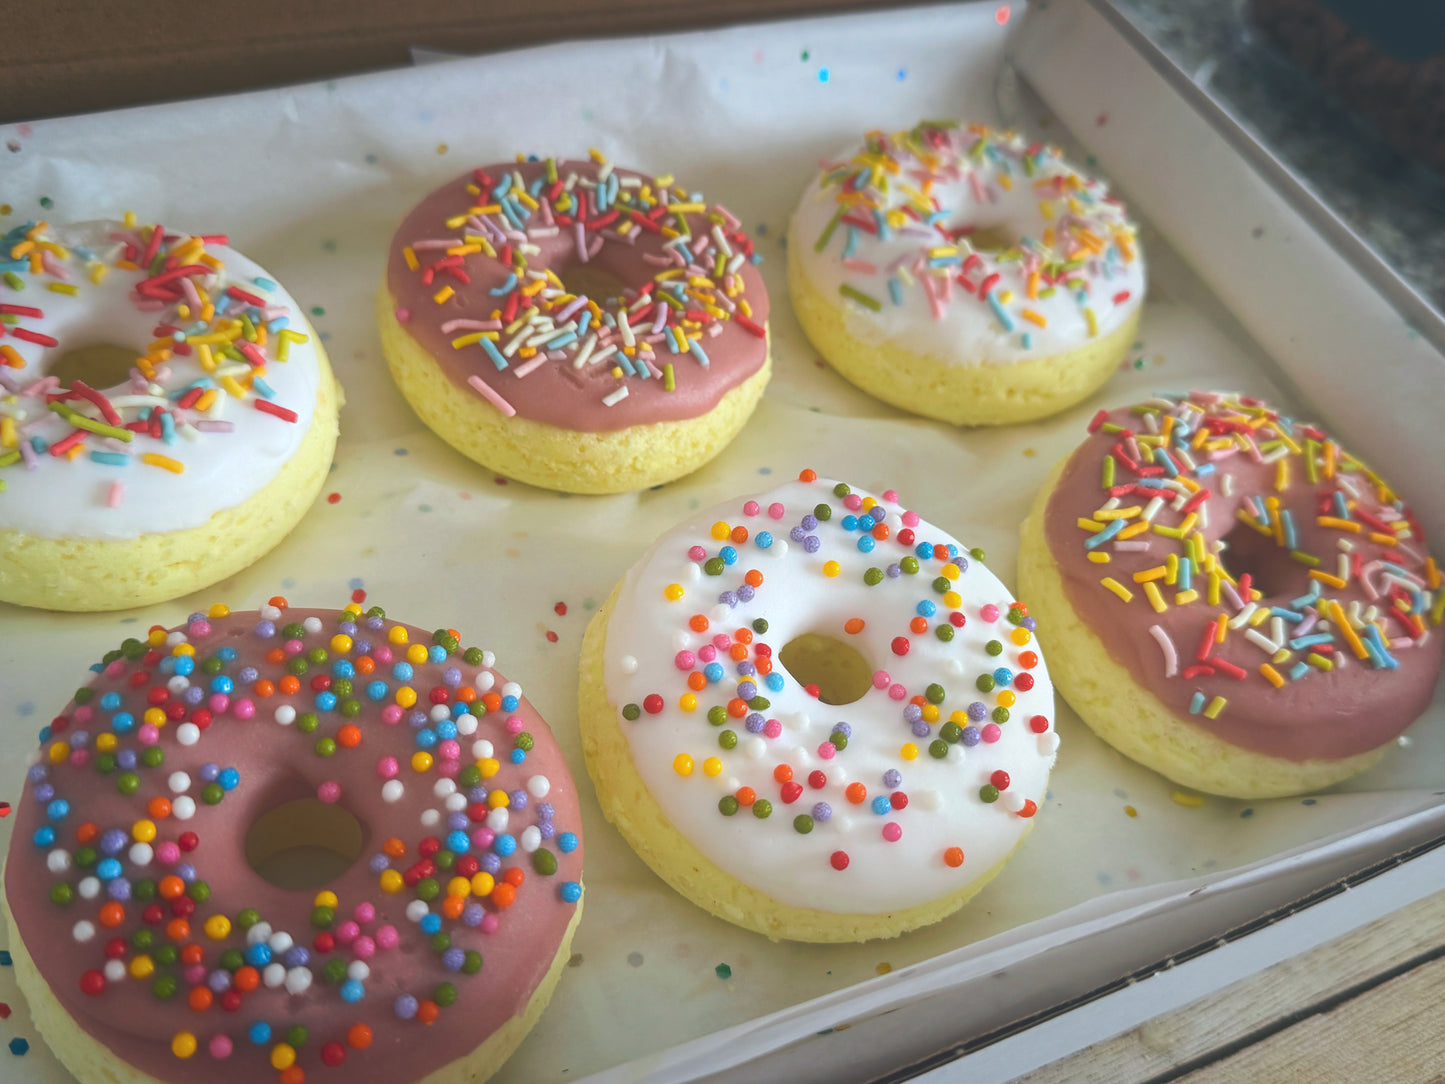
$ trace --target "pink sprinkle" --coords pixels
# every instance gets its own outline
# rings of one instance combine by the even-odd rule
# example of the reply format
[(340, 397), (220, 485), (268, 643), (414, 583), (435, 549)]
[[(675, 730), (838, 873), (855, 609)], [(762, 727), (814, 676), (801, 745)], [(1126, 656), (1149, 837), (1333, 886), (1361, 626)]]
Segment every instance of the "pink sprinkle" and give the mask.
[(461, 756), (461, 748), (459, 743), (453, 739), (449, 739), (439, 743), (437, 750), (437, 757), (442, 760), (450, 761), (459, 760)]
[(899, 500), (899, 496), (896, 491), (889, 489), (884, 492), (882, 496), (884, 502), (896, 504)]
[(985, 604), (980, 611), (980, 615), (983, 620), (990, 623), (997, 621), (1000, 615), (1000, 610), (995, 604)]
[(157, 744), (159, 737), (159, 729), (152, 724), (144, 724), (137, 730), (137, 740), (143, 745), (149, 746)]
[(743, 509), (744, 514), (750, 517), (757, 516), (761, 510), (761, 506), (756, 501), (750, 500), (744, 504)]
[(93, 709), (87, 705), (82, 705), (75, 708), (72, 714), (72, 721), (78, 725), (84, 725), (92, 719), (93, 715)]
[(704, 663), (708, 663), (714, 661), (717, 656), (717, 649), (710, 644), (706, 644), (701, 647), (698, 652), (698, 658)]
[(391, 726), (396, 726), (401, 720), (402, 713), (400, 704), (389, 704), (381, 710), (381, 721)]
[(504, 416), (511, 417), (516, 414), (515, 408), (480, 377), (474, 373), (467, 378), (467, 383)]
[(446, 760), (437, 760), (435, 764), (435, 769), (439, 776), (446, 778), (455, 778), (461, 768), (460, 759), (448, 759)]
[(402, 323), (408, 323), (411, 315), (409, 309), (402, 307), (397, 307), (395, 312), (396, 319)]
[(186, 967), (182, 975), (190, 985), (194, 985), (204, 982), (208, 973), (204, 964), (197, 964)]
[[(122, 502), (124, 494), (124, 484), (117, 481), (112, 481), (108, 487), (106, 501), (107, 507), (114, 509), (119, 507)], [(23, 448), (29, 444), (22, 444)]]
[(383, 665), (390, 663), (393, 659), (393, 655), (389, 646), (385, 645), (380, 645), (373, 648), (372, 654), (376, 663)]
[(189, 623), (187, 630), (188, 637), (203, 637), (208, 636), (211, 632), (211, 627), (208, 621), (202, 619)]
[(902, 837), (902, 830), (900, 825), (896, 822), (889, 821), (882, 827), (882, 835), (885, 840), (889, 842), (896, 842)]
[(521, 733), (525, 727), (525, 724), (521, 717), (513, 715), (506, 720), (506, 728), (509, 734), (515, 735)]
[(357, 924), (353, 921), (345, 921), (336, 928), (335, 937), (338, 942), (343, 945), (348, 945), (359, 936), (360, 930)]
[(336, 781), (325, 781), (317, 787), (317, 795), (320, 801), (327, 804), (335, 804), (341, 797), (342, 789)]
[(904, 511), (901, 516), (901, 520), (904, 525), (910, 527), (917, 527), (920, 522), (920, 518), (916, 512), (912, 511)]
[(997, 724), (989, 723), (981, 731), (982, 740), (986, 743), (994, 743), (998, 741), (1002, 733), (1001, 729)]
[[(88, 749), (73, 749), (69, 757), (69, 762), (73, 767), (82, 768), (89, 764), (90, 754)], [(1398, 643), (1398, 641), (1392, 641), (1392, 645)]]
[(231, 1055), (233, 1048), (231, 1039), (223, 1034), (216, 1034), (211, 1038), (208, 1048), (212, 1057), (219, 1060), (224, 1060)]
[(283, 651), (288, 657), (297, 655), (303, 650), (304, 646), (300, 640), (293, 639), (286, 641), (283, 645)]
[(844, 506), (851, 511), (858, 511), (862, 506), (862, 497), (856, 493), (849, 493), (843, 499)]
[(221, 693), (215, 693), (207, 701), (209, 707), (212, 712), (218, 714), (226, 711), (230, 704), (230, 698), (227, 694)]
[(388, 756), (380, 759), (377, 763), (376, 769), (378, 777), (385, 780), (389, 780), (395, 778), (399, 772), (399, 764), (395, 757)]
[(369, 902), (364, 902), (357, 904), (353, 911), (353, 918), (359, 923), (365, 924), (374, 921), (376, 913), (374, 905)]
[(728, 651), (732, 642), (730, 637), (724, 633), (718, 633), (712, 639), (712, 645), (719, 651)]
[(352, 954), (358, 959), (366, 960), (374, 956), (376, 949), (375, 941), (371, 937), (363, 935), (356, 938), (351, 947)]
[(691, 670), (696, 664), (696, 655), (691, 651), (687, 650), (683, 650), (678, 652), (675, 658), (675, 665), (677, 669), (685, 671)]
[(105, 674), (107, 677), (114, 678), (120, 677), (124, 672), (125, 668), (125, 661), (117, 659), (111, 663), (106, 667)]
[(389, 924), (378, 928), (375, 937), (376, 945), (383, 950), (389, 950), (398, 947), (400, 939), (398, 932), (394, 926)]
[(173, 865), (179, 861), (181, 853), (179, 846), (174, 841), (164, 841), (155, 846), (155, 856), (157, 861), (166, 866)]
[(817, 752), (820, 757), (825, 760), (832, 760), (838, 751), (831, 741), (825, 741), (819, 745)]
[(234, 702), (232, 708), (232, 712), (236, 717), (244, 720), (252, 718), (255, 713), (255, 705), (253, 701), (248, 698), (242, 698)]
[(768, 506), (768, 515), (775, 520), (782, 519), (786, 511), (784, 504), (778, 502), (774, 502)]
[(765, 724), (763, 732), (764, 736), (770, 739), (776, 739), (781, 735), (782, 729), (781, 723), (775, 719), (770, 719)]
[(875, 689), (882, 690), (887, 688), (891, 680), (889, 673), (885, 670), (880, 670), (875, 672), (872, 678), (872, 684)]
[(894, 683), (889, 687), (888, 692), (889, 697), (896, 701), (900, 701), (906, 698), (907, 694), (906, 688), (900, 683)]
[(688, 551), (688, 555), (691, 560), (697, 561), (701, 561), (705, 559), (707, 555), (707, 551), (701, 545), (694, 545)]
[(480, 926), (481, 931), (485, 934), (494, 934), (499, 927), (500, 923), (499, 917), (494, 913), (488, 913), (484, 916)]
[(489, 828), (483, 826), (476, 829), (472, 834), (471, 838), (473, 845), (480, 850), (484, 850), (491, 845), (495, 838), (495, 833)]

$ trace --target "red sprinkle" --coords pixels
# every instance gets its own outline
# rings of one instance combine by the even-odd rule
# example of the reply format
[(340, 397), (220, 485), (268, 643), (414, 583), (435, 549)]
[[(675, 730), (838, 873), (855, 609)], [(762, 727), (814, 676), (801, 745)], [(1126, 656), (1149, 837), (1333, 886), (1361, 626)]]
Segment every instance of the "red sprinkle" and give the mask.
[(298, 419), (296, 412), (280, 406), (262, 398), (252, 400), (257, 410), (270, 414), (290, 423), (295, 423)]

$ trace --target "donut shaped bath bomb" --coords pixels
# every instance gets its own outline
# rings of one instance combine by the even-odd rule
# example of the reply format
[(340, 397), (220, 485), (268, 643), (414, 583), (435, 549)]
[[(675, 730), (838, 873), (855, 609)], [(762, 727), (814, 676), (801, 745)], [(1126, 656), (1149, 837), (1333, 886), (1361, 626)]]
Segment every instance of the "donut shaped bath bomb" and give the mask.
[(1186, 786), (1225, 797), (1260, 798), (1300, 794), (1326, 787), (1371, 766), (1430, 703), (1442, 661), (1440, 576), (1415, 517), (1388, 484), (1317, 427), (1281, 415), (1256, 399), (1197, 391), (1182, 398), (1160, 398), (1095, 416), (1084, 443), (1055, 469), (1022, 529), (1019, 578), (1039, 617), (1060, 693), (1098, 735), (1122, 753)]
[(527, 160), (475, 169), (433, 192), (408, 214), (393, 239), (377, 310), (383, 349), (395, 381), (422, 421), (458, 451), (488, 468), (540, 487), (579, 493), (621, 493), (665, 483), (694, 471), (722, 451), (749, 418), (769, 379), (768, 300), (751, 242), (732, 213), (665, 178), (617, 168), (596, 154), (590, 161)]
[(845, 378), (879, 399), (909, 411), (959, 425), (998, 425), (1029, 421), (1062, 411), (1086, 398), (1110, 377), (1134, 339), (1145, 289), (1145, 273), (1134, 226), (1102, 180), (1084, 175), (1065, 162), (1057, 149), (979, 125), (927, 124), (891, 135), (869, 132), (862, 147), (826, 164), (792, 216), (788, 235), (789, 285), (794, 311), (815, 348)]
[(495, 671), (491, 653), (460, 646), (454, 632), (425, 633), (354, 605), (338, 612), (289, 609), (277, 598), (259, 611), (197, 613), (174, 631), (159, 627), (111, 652), (42, 734), (21, 798), (4, 875), (4, 901), (16, 976), (41, 1035), (80, 1084), (242, 1084), (337, 1079), (394, 1084), (481, 1081), (491, 1075), (537, 1022), (563, 969), (581, 909), (582, 844), (576, 791), (552, 735), (518, 688)]
[(877, 497), (804, 471), (798, 481), (754, 498), (733, 500), (696, 515), (658, 540), (622, 580), (588, 627), (581, 660), (580, 715), (586, 760), (604, 813), (648, 866), (677, 891), (714, 915), (774, 939), (840, 943), (888, 937), (940, 920), (967, 902), (998, 872), (1034, 822), (1058, 745), (1049, 676), (1034, 639), (1035, 621), (972, 552), (904, 507), (892, 490)]
[(237, 573), (271, 550), (300, 520), (318, 493), (332, 462), (341, 397), (322, 347), (295, 300), (261, 268), (228, 246), (225, 236), (181, 234), (159, 226), (98, 220), (54, 229), (43, 223), (20, 226), (0, 239), (0, 265), (11, 288), (0, 289), (0, 439), (0, 601), (53, 610), (111, 610), (148, 605), (182, 596)]

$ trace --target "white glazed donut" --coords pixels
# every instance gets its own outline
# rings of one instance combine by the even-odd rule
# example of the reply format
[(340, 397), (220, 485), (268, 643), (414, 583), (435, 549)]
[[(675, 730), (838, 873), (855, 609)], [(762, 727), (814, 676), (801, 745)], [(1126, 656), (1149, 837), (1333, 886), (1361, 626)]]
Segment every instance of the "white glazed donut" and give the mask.
[(1133, 224), (1102, 182), (1073, 169), (1056, 149), (978, 125), (926, 123), (894, 135), (870, 132), (861, 148), (826, 164), (792, 216), (789, 238), (790, 283), (795, 309), (809, 337), (834, 367), (869, 393), (916, 413), (965, 424), (1002, 424), (1043, 416), (1072, 405), (1108, 378), (1133, 336), (1146, 286)]
[[(632, 569), (593, 621), (584, 647), (581, 698), (583, 744), (603, 810), (648, 864), (677, 890), (720, 917), (779, 939), (842, 941), (890, 936), (944, 917), (972, 896), (1014, 851), (1042, 801), (1057, 746), (1052, 689), (1025, 607), (951, 537), (903, 508), (891, 490), (879, 499), (803, 472), (798, 481), (756, 498), (735, 500), (696, 515), (660, 538)], [(850, 649), (862, 656), (852, 703), (831, 703), (850, 678), (840, 663)], [(828, 679), (823, 690), (803, 684), (816, 674)]]
[[(215, 237), (199, 237), (120, 222), (98, 221), (51, 229), (43, 223), (18, 228), (0, 242), (0, 481), (0, 600), (53, 609), (109, 609), (161, 601), (212, 583), (243, 568), (279, 541), (311, 503), (329, 467), (336, 436), (337, 392), (323, 351), (297, 302), (262, 269)], [(99, 344), (133, 350), (134, 364), (89, 383), (63, 367), (68, 351)]]

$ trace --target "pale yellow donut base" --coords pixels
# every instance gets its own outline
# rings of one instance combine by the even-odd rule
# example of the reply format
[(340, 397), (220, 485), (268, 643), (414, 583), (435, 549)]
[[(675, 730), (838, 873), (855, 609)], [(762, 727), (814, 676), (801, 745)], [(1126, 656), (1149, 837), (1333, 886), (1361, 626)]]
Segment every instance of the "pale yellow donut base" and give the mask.
[(317, 496), (330, 469), (338, 433), (338, 412), (343, 398), (317, 334), (310, 329), (319, 371), (317, 404), (309, 429), (298, 451), (259, 492), (240, 504), (217, 512), (202, 526), (123, 539), (46, 538), (15, 530), (0, 529), (0, 601), (47, 610), (94, 612), (146, 606), (183, 596), (213, 584), (247, 568), (276, 546), (300, 521)]
[(730, 443), (750, 417), (771, 375), (770, 356), (758, 372), (725, 394), (712, 411), (695, 419), (637, 425), (611, 432), (579, 432), (517, 416), (507, 417), (472, 390), (455, 385), (395, 318), (396, 301), (384, 284), (377, 299), (377, 314), (383, 352), (395, 382), (420, 419), (441, 438), (465, 456), (498, 473), (543, 488), (581, 494), (607, 494), (636, 491), (674, 480), (699, 469)]
[[(10, 946), (17, 983), (26, 998), (34, 1025), (58, 1059), (80, 1084), (162, 1084), (166, 1083), (118, 1059), (111, 1051), (74, 1022), (39, 972), (18, 931), (7, 898), (3, 900), (4, 917), (10, 932)], [(512, 1018), (468, 1054), (423, 1077), (415, 1084), (482, 1084), (504, 1064), (541, 1017), (570, 958), (570, 942), (582, 915), (581, 899), (546, 974), (523, 1011)], [(197, 1065), (197, 1081), (205, 1078), (204, 1065)], [(417, 1031), (417, 1040), (423, 1043), (428, 1037)]]
[[(1224, 797), (1255, 799), (1290, 796), (1317, 791), (1372, 767), (1382, 758), (1388, 746), (1343, 759), (1299, 761), (1244, 750), (1182, 720), (1149, 691), (1136, 684), (1127, 670), (1112, 657), (1103, 641), (1081, 621), (1066, 596), (1064, 583), (1045, 539), (1042, 515), (1064, 465), (1058, 464), (1043, 487), (1027, 520), (1022, 524), (1017, 576), (1020, 592), (1039, 624), (1038, 636), (1046, 652), (1055, 689), (1098, 736), (1126, 756), (1187, 788)], [(1115, 600), (1101, 597), (1101, 605)]]
[(1122, 326), (1067, 353), (1005, 364), (960, 364), (906, 350), (886, 340), (870, 341), (857, 338), (846, 330), (844, 307), (848, 302), (840, 296), (828, 296), (807, 278), (797, 255), (801, 243), (790, 228), (788, 251), (788, 280), (793, 309), (810, 342), (840, 375), (872, 396), (907, 411), (957, 425), (981, 426), (1017, 424), (1056, 414), (1084, 400), (1111, 378), (1134, 340), (1141, 309), (1137, 307)]
[[(590, 621), (582, 647), (579, 696), (579, 720), (585, 758), (603, 812), (645, 864), (677, 892), (716, 917), (776, 940), (824, 943), (855, 942), (892, 937), (940, 921), (964, 905), (998, 874), (1012, 854), (953, 893), (916, 906), (883, 914), (834, 912), (783, 904), (718, 868), (670, 823), (635, 768), (627, 738), (618, 724), (619, 710), (608, 702), (603, 674), (607, 624), (620, 584)], [(1029, 821), (1020, 843), (1033, 825)]]

